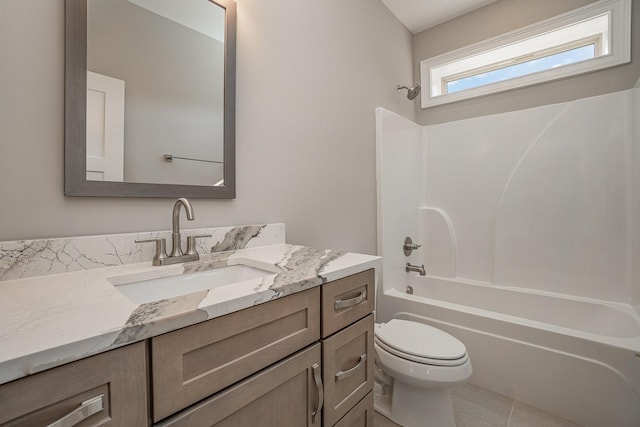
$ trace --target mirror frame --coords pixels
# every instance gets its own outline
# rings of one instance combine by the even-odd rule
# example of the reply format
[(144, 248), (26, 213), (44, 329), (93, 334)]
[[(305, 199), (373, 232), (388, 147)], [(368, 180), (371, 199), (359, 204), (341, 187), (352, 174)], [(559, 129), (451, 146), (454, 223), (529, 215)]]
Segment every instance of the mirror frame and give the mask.
[(87, 74), (87, 0), (65, 0), (65, 152), (64, 192), (65, 196), (112, 197), (184, 197), (230, 199), (235, 198), (235, 99), (236, 73), (236, 4), (234, 0), (208, 0), (225, 9), (225, 39), (224, 124), (223, 158), (224, 162), (224, 187), (193, 185), (163, 184), (128, 182), (90, 181), (86, 179), (86, 96)]

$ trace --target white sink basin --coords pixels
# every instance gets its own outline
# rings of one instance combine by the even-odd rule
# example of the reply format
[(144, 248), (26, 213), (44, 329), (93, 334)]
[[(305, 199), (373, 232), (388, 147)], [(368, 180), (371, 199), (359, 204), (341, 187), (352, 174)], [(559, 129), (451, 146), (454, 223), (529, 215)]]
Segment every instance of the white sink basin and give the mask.
[(159, 278), (144, 278), (139, 275), (123, 276), (118, 276), (108, 279), (115, 287), (119, 291), (131, 301), (138, 304), (146, 303), (179, 296), (199, 291), (230, 285), (248, 280), (260, 278), (276, 274), (275, 272), (246, 265), (238, 264), (204, 271), (182, 274), (176, 274)]

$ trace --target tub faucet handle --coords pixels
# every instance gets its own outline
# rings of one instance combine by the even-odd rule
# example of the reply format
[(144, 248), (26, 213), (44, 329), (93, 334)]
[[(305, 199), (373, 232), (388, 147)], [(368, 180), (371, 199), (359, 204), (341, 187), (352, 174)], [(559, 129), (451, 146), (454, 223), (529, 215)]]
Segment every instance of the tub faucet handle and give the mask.
[(406, 237), (404, 241), (403, 247), (403, 251), (405, 256), (409, 256), (412, 254), (413, 250), (416, 250), (421, 247), (421, 245), (413, 243), (411, 237)]

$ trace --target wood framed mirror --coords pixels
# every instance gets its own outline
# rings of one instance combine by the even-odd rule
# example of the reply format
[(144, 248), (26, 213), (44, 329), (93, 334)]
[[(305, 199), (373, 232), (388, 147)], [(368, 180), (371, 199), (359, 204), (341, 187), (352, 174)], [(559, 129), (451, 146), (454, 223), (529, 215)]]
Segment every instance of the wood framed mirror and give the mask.
[(183, 0), (179, 2), (159, 0), (65, 0), (65, 196), (235, 198), (235, 83), (236, 3), (232, 0)]

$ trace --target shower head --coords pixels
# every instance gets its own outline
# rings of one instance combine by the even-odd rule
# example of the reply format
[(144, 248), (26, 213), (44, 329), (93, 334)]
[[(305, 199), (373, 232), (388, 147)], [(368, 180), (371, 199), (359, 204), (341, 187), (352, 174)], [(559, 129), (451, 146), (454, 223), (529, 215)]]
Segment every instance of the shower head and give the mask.
[(397, 86), (398, 93), (399, 92), (403, 89), (407, 89), (407, 97), (409, 100), (413, 100), (420, 94), (421, 88), (419, 84), (415, 84), (415, 85), (411, 87), (403, 86)]

